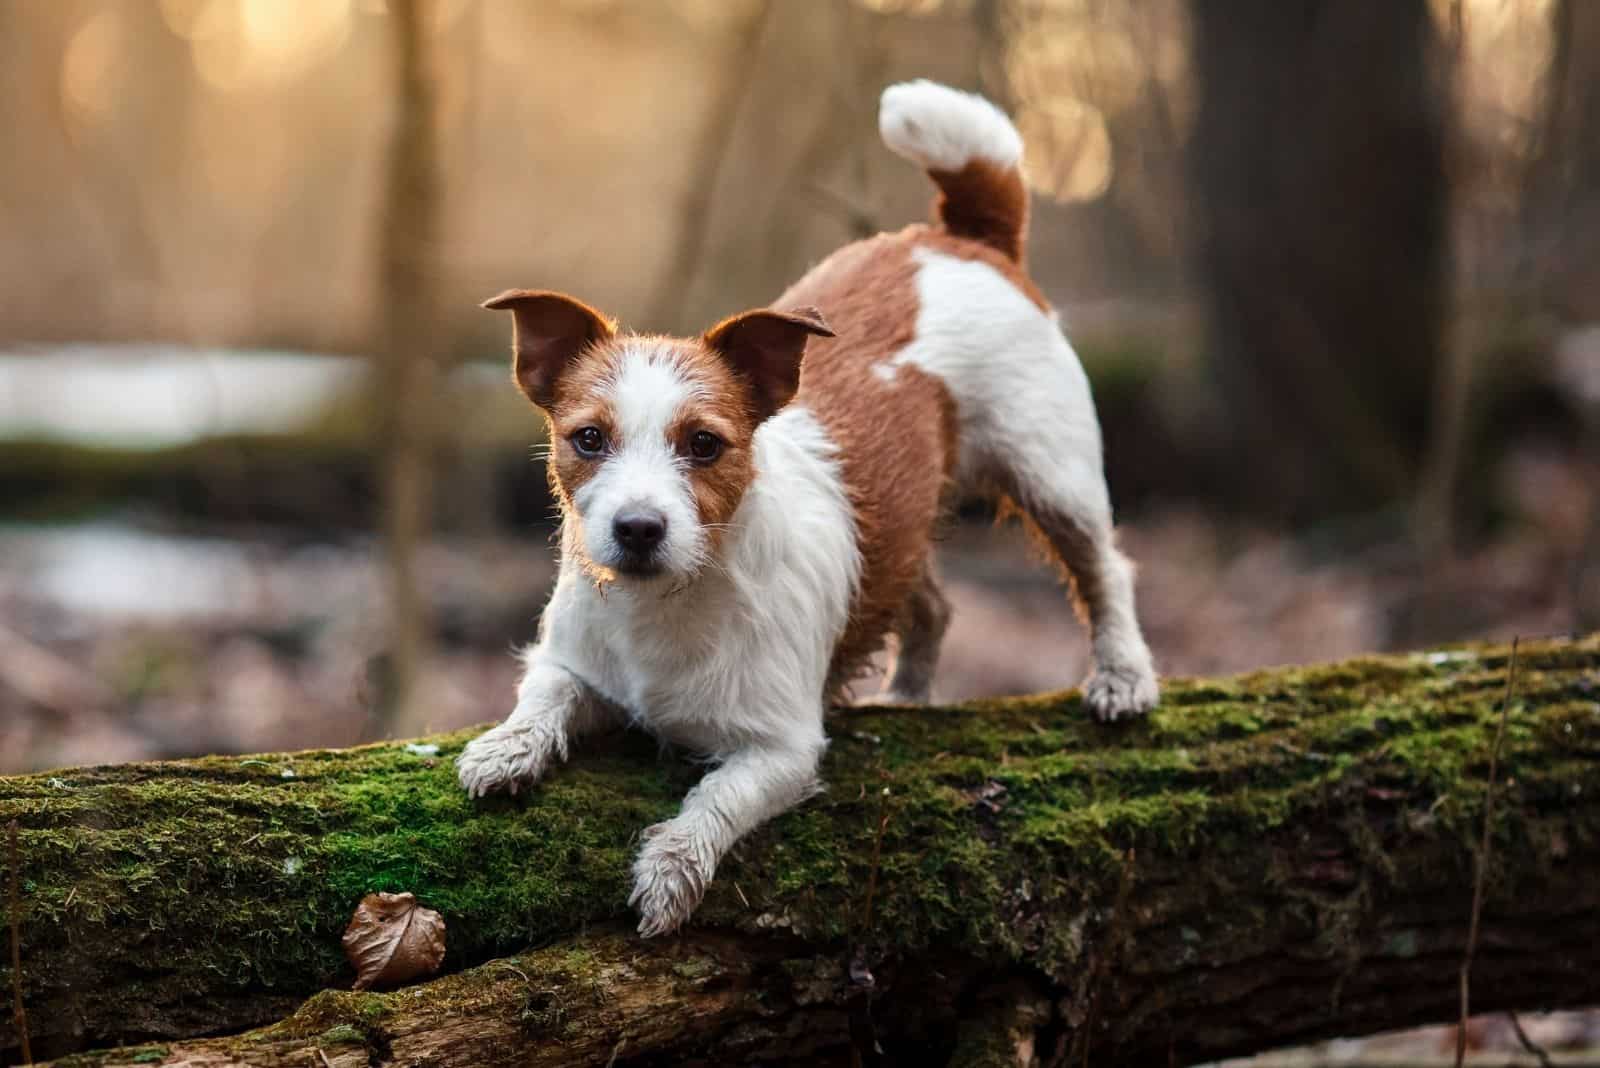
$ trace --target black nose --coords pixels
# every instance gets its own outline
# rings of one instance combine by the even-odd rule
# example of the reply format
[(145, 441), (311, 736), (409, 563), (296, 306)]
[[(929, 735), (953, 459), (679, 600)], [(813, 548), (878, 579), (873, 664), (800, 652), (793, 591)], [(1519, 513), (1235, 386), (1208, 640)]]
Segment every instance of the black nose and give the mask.
[(621, 547), (629, 553), (642, 556), (651, 553), (663, 539), (666, 529), (666, 519), (660, 513), (644, 511), (622, 513), (617, 516), (613, 525), (614, 536)]

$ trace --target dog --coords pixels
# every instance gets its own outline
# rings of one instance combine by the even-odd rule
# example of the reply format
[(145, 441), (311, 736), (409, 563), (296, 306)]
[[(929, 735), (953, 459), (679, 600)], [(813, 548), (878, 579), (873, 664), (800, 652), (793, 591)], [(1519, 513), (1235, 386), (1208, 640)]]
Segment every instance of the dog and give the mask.
[(818, 791), (826, 711), (892, 635), (897, 648), (881, 701), (926, 703), (950, 611), (934, 580), (932, 542), (942, 516), (962, 494), (984, 493), (1021, 511), (1063, 566), (1092, 632), (1093, 666), (1083, 703), (1102, 722), (1140, 715), (1158, 703), (1158, 681), (1136, 617), (1132, 567), (1115, 545), (1097, 418), (1085, 372), (1024, 265), (1028, 199), (1020, 168), (1022, 139), (1004, 113), (982, 98), (924, 80), (890, 86), (880, 98), (880, 133), (888, 148), (923, 167), (938, 189), (934, 222), (852, 243), (826, 258), (769, 307), (732, 316), (695, 338), (633, 335), (582, 301), (551, 291), (508, 290), (483, 306), (512, 312), (515, 384), (549, 419), (550, 481), (562, 513), (559, 575), (508, 718), (469, 743), (458, 760), (459, 782), (472, 797), (530, 788), (585, 732), (628, 721), (712, 764), (675, 817), (644, 831), (630, 900), (645, 938), (678, 930), (699, 904), (719, 862), (739, 838)]

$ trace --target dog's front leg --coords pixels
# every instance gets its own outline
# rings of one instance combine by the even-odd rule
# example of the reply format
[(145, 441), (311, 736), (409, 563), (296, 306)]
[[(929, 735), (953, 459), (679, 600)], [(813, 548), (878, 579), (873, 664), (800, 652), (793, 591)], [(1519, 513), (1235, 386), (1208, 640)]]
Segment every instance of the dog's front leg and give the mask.
[(548, 660), (537, 646), (527, 653), (527, 669), (519, 686), (516, 708), (506, 720), (468, 743), (457, 762), (459, 782), (471, 797), (480, 797), (501, 788), (515, 795), (521, 788), (538, 782), (553, 759), (566, 760), (570, 738), (598, 726), (605, 713), (602, 705), (574, 675)]
[(647, 938), (679, 929), (699, 904), (721, 858), (738, 839), (762, 823), (796, 805), (818, 789), (817, 766), (826, 741), (821, 739), (754, 745), (737, 751), (705, 777), (686, 797), (678, 817), (648, 828), (634, 868), (634, 886), (630, 901), (640, 912), (639, 933)]

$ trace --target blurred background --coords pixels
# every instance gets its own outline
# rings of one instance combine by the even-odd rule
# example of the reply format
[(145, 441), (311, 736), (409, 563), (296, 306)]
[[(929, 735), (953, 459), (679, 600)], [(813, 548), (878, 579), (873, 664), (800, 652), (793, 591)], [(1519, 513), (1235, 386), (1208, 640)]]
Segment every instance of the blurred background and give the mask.
[[(476, 305), (507, 286), (563, 288), (639, 329), (689, 331), (773, 296), (839, 243), (927, 217), (926, 178), (880, 146), (874, 115), (883, 84), (920, 75), (983, 91), (1018, 117), (1035, 199), (1030, 266), (1082, 354), (1098, 398), (1124, 545), (1141, 566), (1141, 614), (1164, 672), (1211, 673), (1463, 638), (1557, 633), (1600, 626), (1600, 3), (1565, 0), (0, 0), (0, 209), (0, 771), (223, 751), (334, 745), (500, 718), (513, 698), (512, 644), (529, 640), (552, 577), (552, 506), (535, 456), (542, 421), (507, 382), (508, 322)], [(975, 504), (941, 546), (956, 615), (937, 688), (944, 698), (1074, 686), (1086, 666), (1086, 638), (1047, 569)]]
[[(200, 753), (337, 745), (500, 718), (513, 698), (512, 645), (529, 640), (552, 577), (552, 505), (535, 455), (542, 423), (507, 381), (508, 322), (476, 304), (507, 286), (562, 288), (641, 330), (690, 331), (772, 297), (839, 243), (927, 217), (926, 179), (879, 144), (875, 101), (883, 84), (922, 75), (986, 93), (1018, 117), (1035, 197), (1030, 266), (1085, 360), (1097, 394), (1124, 546), (1140, 564), (1141, 616), (1164, 672), (1205, 674), (1464, 638), (1551, 634), (1600, 627), (1600, 1), (1573, 0), (0, 0), (0, 720), (0, 772)], [(944, 699), (1075, 686), (1086, 665), (1086, 639), (1047, 570), (974, 504), (940, 550), (955, 617), (937, 687)], [(1596, 1024), (1579, 1016), (1562, 1043), (1593, 1042)]]

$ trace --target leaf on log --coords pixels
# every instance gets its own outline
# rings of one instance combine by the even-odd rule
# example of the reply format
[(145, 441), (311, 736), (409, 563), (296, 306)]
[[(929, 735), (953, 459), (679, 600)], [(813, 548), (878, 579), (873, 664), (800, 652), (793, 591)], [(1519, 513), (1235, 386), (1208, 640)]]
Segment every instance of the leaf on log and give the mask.
[(445, 922), (438, 912), (418, 905), (413, 893), (372, 893), (365, 896), (356, 909), (342, 939), (345, 955), (357, 972), (355, 988), (359, 990), (379, 985), (394, 986), (437, 971), (445, 954)]

